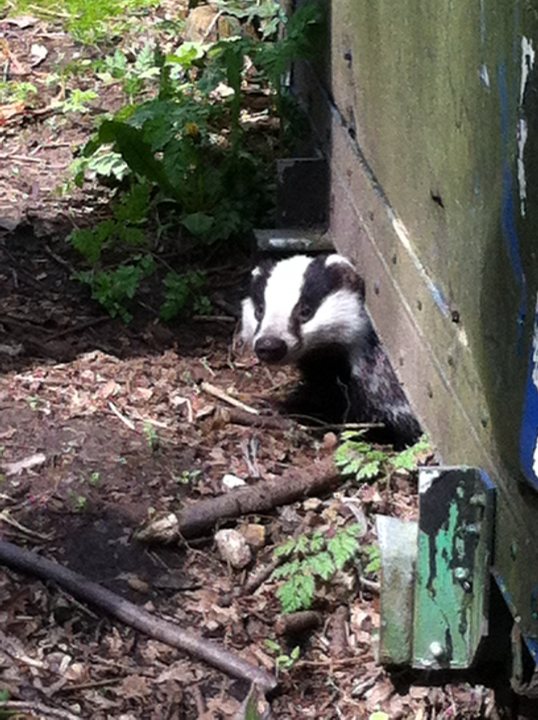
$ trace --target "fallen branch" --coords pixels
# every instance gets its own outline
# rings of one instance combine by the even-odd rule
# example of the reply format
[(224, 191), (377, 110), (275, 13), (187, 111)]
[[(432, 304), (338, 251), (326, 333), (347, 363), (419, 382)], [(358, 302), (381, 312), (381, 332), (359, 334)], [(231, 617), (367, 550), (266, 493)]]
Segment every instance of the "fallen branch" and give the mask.
[(207, 532), (223, 521), (249, 514), (268, 512), (278, 506), (289, 504), (309, 496), (325, 492), (341, 479), (333, 464), (332, 456), (305, 468), (292, 468), (279, 478), (269, 481), (262, 481), (248, 487), (234, 490), (220, 496), (203, 500), (188, 507), (177, 515), (169, 513), (154, 520), (137, 532), (137, 539), (149, 542), (168, 542), (181, 538), (192, 538)]
[(161, 619), (105, 588), (64, 567), (33, 552), (22, 549), (8, 542), (0, 540), (0, 561), (14, 569), (29, 573), (43, 580), (52, 580), (76, 597), (96, 606), (130, 626), (146, 634), (171, 646), (178, 648), (232, 676), (255, 683), (266, 692), (276, 687), (276, 679), (264, 670), (244, 660), (235, 654), (191, 631), (183, 629), (177, 625)]

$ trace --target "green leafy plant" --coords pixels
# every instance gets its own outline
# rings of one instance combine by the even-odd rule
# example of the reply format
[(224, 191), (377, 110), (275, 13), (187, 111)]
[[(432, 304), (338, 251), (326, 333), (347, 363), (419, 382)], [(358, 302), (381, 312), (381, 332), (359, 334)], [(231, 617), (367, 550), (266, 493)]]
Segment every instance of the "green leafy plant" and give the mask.
[(35, 98), (38, 92), (36, 86), (29, 82), (5, 81), (0, 81), (0, 104), (6, 104), (16, 102), (31, 103)]
[(89, 112), (88, 105), (99, 96), (94, 90), (82, 90), (78, 88), (74, 88), (69, 93), (68, 97), (59, 103), (59, 108), (65, 113), (77, 113), (84, 114)]
[(145, 435), (148, 446), (152, 451), (156, 451), (159, 447), (160, 443), (159, 437), (156, 429), (154, 425), (148, 421), (144, 421), (143, 426), (144, 435)]
[[(33, 13), (44, 17), (50, 21), (51, 17), (62, 22), (76, 40), (85, 43), (94, 43), (120, 32), (125, 26), (136, 22), (136, 15), (151, 7), (159, 4), (159, 0), (99, 0), (93, 3), (86, 0), (38, 0), (10, 0), (9, 5), (12, 12), (23, 13)], [(0, 11), (8, 5), (4, 0), (0, 0)]]
[(310, 608), (314, 599), (317, 584), (329, 582), (336, 572), (341, 569), (355, 556), (359, 549), (358, 537), (362, 528), (357, 524), (352, 524), (338, 531), (331, 537), (326, 537), (320, 532), (316, 532), (311, 535), (302, 535), (295, 539), (291, 539), (275, 550), (275, 557), (287, 558), (287, 561), (273, 572), (272, 578), (285, 581), (278, 589), (277, 594), (284, 612), (288, 613)]
[(94, 487), (98, 487), (101, 483), (102, 482), (101, 473), (98, 471), (93, 471), (90, 475), (89, 480), (89, 484)]
[(155, 268), (155, 263), (150, 255), (136, 257), (133, 263), (120, 266), (113, 270), (107, 271), (85, 271), (77, 274), (78, 279), (90, 286), (92, 295), (109, 313), (113, 317), (120, 317), (126, 324), (133, 318), (129, 307), (143, 278), (153, 273)]
[(398, 453), (391, 452), (385, 448), (375, 447), (363, 439), (363, 433), (355, 431), (347, 431), (342, 434), (342, 442), (335, 452), (335, 462), (343, 474), (353, 476), (358, 480), (370, 480), (378, 478), (383, 474), (387, 475), (396, 470), (403, 470), (412, 471), (416, 469), (418, 459), (429, 451), (430, 447), (428, 439), (425, 435), (414, 445)]
[(174, 476), (174, 478), (178, 484), (183, 485), (187, 485), (196, 482), (200, 478), (202, 474), (201, 470), (196, 469), (194, 470), (185, 470), (181, 472), (178, 476)]
[[(311, 52), (310, 40), (321, 16), (317, 2), (307, 3), (288, 20), (276, 0), (233, 0), (219, 5), (221, 14), (255, 26), (259, 34), (241, 33), (214, 43), (186, 42), (166, 53), (148, 43), (133, 56), (119, 49), (92, 65), (102, 82), (121, 83), (129, 101), (112, 117), (106, 116), (73, 165), (74, 182), (81, 187), (86, 179), (100, 180), (117, 189), (113, 216), (92, 227), (75, 230), (68, 240), (92, 268), (76, 276), (91, 287), (92, 295), (113, 315), (128, 321), (132, 318), (129, 306), (141, 290), (141, 281), (153, 273), (142, 267), (140, 252), (156, 254), (169, 244), (181, 243), (206, 255), (207, 248), (240, 238), (254, 226), (265, 223), (272, 207), (274, 187), (272, 163), (277, 132), (271, 140), (266, 133), (252, 132), (242, 118), (249, 108), (245, 87), (254, 80), (267, 91), (267, 113), (285, 125), (283, 96), (287, 93), (280, 79), (293, 60)], [(159, 314), (164, 321), (188, 313), (207, 314), (211, 308), (202, 274), (191, 272), (171, 272), (164, 277), (164, 301)], [(64, 107), (82, 112), (91, 97), (72, 91)], [(148, 240), (147, 227), (159, 226), (153, 246)], [(279, 24), (286, 24), (287, 36), (276, 33)], [(140, 0), (122, 0), (140, 8)], [(161, 282), (162, 275), (157, 273), (151, 282)], [(167, 228), (174, 228), (173, 238), (165, 233)]]
[(88, 504), (88, 500), (85, 496), (75, 493), (71, 493), (70, 498), (71, 496), (71, 501), (75, 512), (84, 512), (87, 508)]
[(276, 655), (276, 666), (279, 671), (287, 671), (293, 668), (293, 667), (300, 658), (300, 646), (295, 646), (289, 654), (284, 652), (280, 644), (269, 638), (265, 640), (265, 645), (269, 651)]
[(160, 315), (163, 320), (167, 321), (191, 311), (198, 314), (204, 314), (211, 310), (211, 303), (203, 291), (206, 286), (206, 276), (198, 271), (191, 271), (181, 274), (171, 272), (164, 278), (165, 298), (160, 311)]

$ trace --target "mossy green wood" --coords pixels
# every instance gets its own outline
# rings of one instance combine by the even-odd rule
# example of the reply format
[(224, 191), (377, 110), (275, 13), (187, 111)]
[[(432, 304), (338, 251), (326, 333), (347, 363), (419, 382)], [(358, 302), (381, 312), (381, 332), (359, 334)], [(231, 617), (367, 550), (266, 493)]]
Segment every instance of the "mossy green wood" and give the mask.
[(383, 665), (410, 665), (412, 658), (413, 636), (413, 604), (415, 569), (417, 552), (417, 536), (418, 526), (416, 522), (409, 522), (393, 517), (378, 515), (375, 520), (381, 558), (380, 587), (380, 609), (381, 621), (379, 633), (379, 644), (378, 659)]
[(485, 475), (477, 470), (469, 468), (424, 468), (420, 470), (419, 489), (419, 528), (416, 577), (414, 599), (413, 666), (419, 668), (440, 668), (463, 669), (472, 665), (481, 642), (488, 632), (488, 608), (494, 501), (493, 487)]

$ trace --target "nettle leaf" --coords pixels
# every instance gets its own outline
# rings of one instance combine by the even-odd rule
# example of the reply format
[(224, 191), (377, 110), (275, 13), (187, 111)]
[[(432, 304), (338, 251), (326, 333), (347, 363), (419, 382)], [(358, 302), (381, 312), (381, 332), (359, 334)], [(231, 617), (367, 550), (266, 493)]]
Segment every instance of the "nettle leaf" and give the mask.
[(206, 236), (210, 233), (214, 223), (214, 217), (202, 212), (196, 212), (185, 216), (182, 218), (181, 223), (191, 234), (197, 237), (202, 237)]
[(116, 218), (120, 221), (132, 223), (134, 224), (144, 222), (147, 220), (149, 210), (150, 192), (149, 184), (144, 183), (136, 183), (130, 190), (128, 194), (123, 197), (121, 201), (116, 207), (114, 213)]
[(352, 535), (345, 531), (342, 531), (328, 541), (328, 550), (331, 554), (338, 569), (342, 569), (347, 562), (358, 552), (359, 544), (356, 538)]

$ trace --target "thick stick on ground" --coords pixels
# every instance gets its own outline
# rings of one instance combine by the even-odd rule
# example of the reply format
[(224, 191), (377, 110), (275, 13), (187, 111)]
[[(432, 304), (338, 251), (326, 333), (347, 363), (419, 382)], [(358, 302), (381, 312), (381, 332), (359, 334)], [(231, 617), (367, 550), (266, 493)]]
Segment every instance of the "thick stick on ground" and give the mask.
[(340, 478), (331, 456), (307, 467), (290, 469), (279, 478), (269, 481), (260, 481), (256, 485), (241, 489), (231, 491), (221, 496), (204, 500), (188, 507), (178, 515), (178, 533), (185, 538), (191, 538), (211, 530), (218, 522), (248, 514), (266, 512), (278, 506), (289, 504), (305, 497), (325, 492), (337, 483)]
[(131, 602), (72, 571), (35, 553), (20, 548), (6, 541), (0, 540), (0, 562), (18, 570), (29, 573), (44, 580), (54, 581), (74, 596), (102, 609), (127, 624), (146, 634), (167, 644), (182, 650), (230, 675), (255, 683), (265, 692), (276, 688), (276, 679), (264, 670), (244, 660), (235, 654), (193, 632), (185, 630), (174, 624), (156, 617)]

